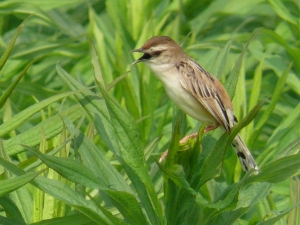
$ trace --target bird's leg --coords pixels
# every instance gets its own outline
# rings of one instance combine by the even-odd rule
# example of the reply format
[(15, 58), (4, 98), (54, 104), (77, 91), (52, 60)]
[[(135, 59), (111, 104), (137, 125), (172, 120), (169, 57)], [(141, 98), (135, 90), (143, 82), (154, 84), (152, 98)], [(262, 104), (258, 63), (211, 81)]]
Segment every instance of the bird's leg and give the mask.
[(168, 150), (167, 150), (163, 152), (159, 160), (159, 163), (163, 163), (161, 162), (165, 161), (166, 158), (168, 154)]
[[(180, 144), (182, 144), (186, 142), (188, 140), (192, 138), (196, 138), (198, 136), (198, 132), (191, 134), (186, 136), (180, 140)], [(204, 131), (204, 133), (208, 132), (215, 129), (219, 127), (219, 125), (213, 125), (211, 126), (206, 126), (206, 127)]]
[(206, 126), (205, 131), (204, 129), (204, 133), (208, 132), (215, 129), (219, 127), (219, 125), (212, 125), (210, 126)]
[[(191, 134), (184, 137), (180, 140), (179, 144), (181, 145), (188, 141), (190, 139), (196, 138), (198, 136), (198, 132)], [(212, 126), (207, 126), (204, 131), (204, 133), (208, 132), (215, 129), (219, 127), (219, 125), (210, 125)], [(164, 161), (168, 154), (168, 150), (166, 150), (161, 156), (159, 160), (160, 164), (163, 160)]]
[(183, 144), (190, 139), (195, 138), (198, 136), (198, 132), (191, 134), (186, 136), (181, 139), (179, 143), (182, 144)]
[[(186, 136), (179, 141), (179, 144), (182, 145), (188, 141), (189, 140), (197, 137), (198, 136), (198, 132), (191, 134)], [(161, 156), (159, 160), (160, 163), (165, 160), (168, 154), (168, 150), (166, 150)]]

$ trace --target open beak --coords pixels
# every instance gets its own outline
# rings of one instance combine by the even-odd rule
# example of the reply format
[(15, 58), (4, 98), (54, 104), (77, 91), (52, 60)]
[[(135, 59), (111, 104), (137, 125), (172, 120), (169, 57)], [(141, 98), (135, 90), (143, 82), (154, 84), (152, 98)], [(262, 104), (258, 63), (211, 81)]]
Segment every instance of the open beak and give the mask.
[[(145, 53), (144, 55), (132, 63), (130, 66), (132, 66), (136, 64), (145, 60), (147, 59), (143, 56), (145, 56)], [(141, 48), (133, 50), (130, 52), (138, 52), (143, 53), (143, 49)]]

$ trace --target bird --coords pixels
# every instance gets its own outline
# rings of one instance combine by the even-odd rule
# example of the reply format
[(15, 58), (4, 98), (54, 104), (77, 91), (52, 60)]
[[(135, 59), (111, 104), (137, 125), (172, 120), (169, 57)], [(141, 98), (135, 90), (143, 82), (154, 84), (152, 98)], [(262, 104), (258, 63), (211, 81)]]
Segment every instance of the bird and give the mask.
[[(213, 76), (202, 67), (197, 62), (187, 55), (181, 47), (173, 39), (168, 36), (155, 36), (146, 41), (142, 47), (131, 51), (144, 54), (130, 65), (132, 66), (138, 63), (143, 62), (156, 76), (162, 83), (165, 90), (169, 98), (185, 113), (198, 121), (207, 125), (207, 130), (215, 129), (221, 126), (228, 134), (238, 121), (234, 114), (232, 102), (226, 90), (218, 79)], [(258, 167), (251, 153), (238, 133), (232, 143), (234, 149), (244, 171), (248, 171), (252, 169), (259, 171)]]

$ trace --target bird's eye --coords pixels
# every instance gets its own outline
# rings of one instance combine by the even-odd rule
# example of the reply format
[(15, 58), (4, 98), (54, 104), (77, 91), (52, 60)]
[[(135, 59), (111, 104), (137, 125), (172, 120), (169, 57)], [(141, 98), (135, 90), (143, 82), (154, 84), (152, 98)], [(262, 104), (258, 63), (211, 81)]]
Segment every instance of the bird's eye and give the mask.
[(163, 52), (161, 51), (155, 51), (154, 53), (153, 51), (153, 56), (158, 56)]

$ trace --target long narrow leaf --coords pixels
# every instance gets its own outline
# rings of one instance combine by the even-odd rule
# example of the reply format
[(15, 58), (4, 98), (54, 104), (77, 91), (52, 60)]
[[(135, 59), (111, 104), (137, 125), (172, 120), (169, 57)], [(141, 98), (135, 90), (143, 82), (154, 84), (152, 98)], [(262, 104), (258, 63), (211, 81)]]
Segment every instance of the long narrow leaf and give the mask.
[(221, 79), (222, 75), (223, 73), (224, 75), (224, 71), (226, 64), (227, 66), (227, 59), (230, 49), (232, 41), (228, 41), (227, 43), (222, 50), (218, 56), (216, 62), (215, 61), (212, 71), (211, 69), (211, 73), (219, 79)]
[(257, 175), (250, 178), (249, 178), (248, 182), (265, 182), (276, 183), (287, 179), (293, 176), (300, 174), (300, 154), (295, 154), (297, 155), (292, 155), (280, 158), (273, 162), (269, 164), (268, 164), (261, 168), (261, 172)]
[(33, 115), (50, 104), (68, 96), (72, 95), (78, 92), (79, 91), (71, 91), (65, 93), (59, 94), (44, 100), (33, 105), (25, 109), (1, 125), (0, 126), (0, 137), (2, 137), (6, 134), (12, 130), (16, 128), (27, 120)]
[(78, 162), (67, 158), (56, 157), (43, 154), (36, 150), (28, 146), (23, 145), (24, 148), (28, 150), (34, 154), (48, 166), (67, 179), (74, 182), (85, 186), (88, 187), (105, 190), (108, 189), (108, 188), (104, 182), (98, 179), (96, 175), (95, 175), (84, 166)]
[(5, 180), (1, 180), (0, 183), (0, 196), (2, 196), (15, 190), (21, 187), (29, 182), (39, 175), (39, 174), (43, 172), (43, 169), (42, 171), (32, 172), (16, 177)]
[[(101, 206), (97, 206), (91, 201), (87, 200), (69, 186), (59, 181), (50, 179), (43, 177), (38, 177), (33, 181), (31, 183), (45, 192), (50, 195), (64, 202), (73, 207), (95, 221), (100, 223), (104, 225), (112, 225), (123, 224), (121, 221), (115, 218)], [(19, 176), (23, 176), (27, 175), (23, 170), (19, 168), (15, 165), (4, 160), (0, 157), (0, 165), (1, 165), (15, 174)]]
[(272, 95), (271, 101), (269, 105), (266, 110), (264, 110), (263, 114), (259, 120), (256, 126), (253, 136), (250, 141), (252, 141), (250, 144), (250, 145), (254, 143), (261, 132), (263, 126), (266, 122), (270, 116), (270, 115), (274, 109), (279, 100), (280, 97), (286, 80), (292, 65), (291, 63), (279, 79), (276, 84), (275, 90), (274, 91)]
[(67, 224), (78, 225), (89, 224), (93, 222), (93, 220), (83, 214), (76, 214), (74, 215), (70, 215), (62, 217), (54, 218), (49, 219), (34, 223), (29, 224), (32, 225), (55, 225), (60, 224), (62, 225)]
[[(100, 150), (96, 146), (95, 144), (80, 132), (75, 135), (74, 141), (75, 145), (79, 145), (79, 153), (84, 164), (88, 168), (101, 180), (105, 183), (107, 187), (110, 187), (110, 189), (117, 190), (133, 194), (132, 190), (125, 180), (117, 170), (114, 166), (112, 166)], [(65, 121), (70, 132), (73, 133), (76, 131), (74, 125), (70, 124), (70, 121)]]
[[(60, 115), (56, 115), (46, 120), (34, 127), (12, 138), (3, 141), (4, 147), (9, 155), (17, 154), (25, 149), (19, 144), (24, 144), (33, 147), (40, 143), (41, 135), (41, 129), (44, 129), (46, 140), (54, 137), (60, 133), (63, 127), (63, 122)], [(65, 110), (60, 113), (69, 118), (70, 121), (74, 121), (78, 119), (83, 116), (85, 112), (82, 109), (78, 104)], [(10, 129), (15, 129), (19, 123), (23, 122), (23, 118), (19, 117), (19, 113), (17, 118), (13, 117), (13, 118), (2, 125), (6, 124), (11, 128), (5, 131), (9, 132)], [(25, 110), (20, 113), (24, 115), (22, 112), (27, 111)], [(3, 131), (3, 135), (5, 134)]]
[(290, 212), (290, 211), (296, 207), (299, 207), (300, 203), (299, 203), (297, 204), (296, 204), (289, 208), (283, 211), (283, 212), (271, 219), (258, 223), (258, 225), (273, 225), (277, 223), (275, 222), (277, 222)]
[(237, 83), (239, 75), (243, 60), (245, 54), (248, 47), (251, 42), (257, 35), (260, 31), (260, 29), (257, 29), (249, 39), (244, 48), (238, 59), (232, 72), (227, 79), (225, 86), (226, 89), (230, 98), (232, 99), (235, 93)]
[(25, 22), (32, 16), (30, 16), (22, 22), (18, 27), (16, 32), (13, 38), (10, 42), (7, 48), (3, 54), (0, 59), (0, 71), (1, 71), (7, 60), (14, 46), (16, 40), (21, 30), (24, 26)]
[(123, 224), (115, 218), (111, 216), (107, 217), (108, 213), (104, 213), (101, 211), (107, 211), (100, 206), (96, 206), (92, 201), (87, 200), (68, 186), (61, 182), (60, 181), (48, 179), (43, 177), (39, 177), (36, 181), (36, 186), (38, 187), (48, 194), (64, 202), (78, 210), (96, 222), (104, 225), (108, 225)]
[[(105, 143), (114, 154), (118, 155), (120, 154), (116, 139), (114, 133), (113, 129), (110, 123), (108, 111), (104, 101), (97, 95), (91, 91), (88, 90), (81, 93), (78, 93), (74, 95), (78, 101), (83, 107), (83, 108), (87, 113), (93, 122), (97, 131)], [(87, 88), (77, 81), (65, 71), (58, 64), (56, 66), (58, 74), (65, 84), (72, 90)]]
[(149, 224), (149, 223), (145, 217), (136, 198), (132, 195), (128, 193), (124, 192), (117, 191), (111, 190), (107, 190), (106, 192), (113, 201), (114, 205), (120, 212), (124, 217), (126, 221), (130, 224), (145, 224), (145, 225)]
[(24, 69), (19, 75), (17, 78), (8, 88), (2, 95), (0, 98), (0, 110), (3, 107), (8, 98), (11, 94), (16, 86), (22, 78), (26, 73), (29, 68), (35, 61), (35, 60), (33, 61), (27, 65)]
[[(162, 224), (162, 213), (160, 203), (159, 203), (151, 181), (150, 175), (148, 173), (145, 160), (143, 153), (143, 149), (140, 142), (140, 136), (134, 120), (124, 110), (100, 85), (101, 92), (106, 102), (111, 118), (111, 125), (113, 126), (118, 142), (120, 150), (122, 153), (122, 160), (124, 160), (123, 166), (128, 175), (135, 186), (141, 200), (149, 216), (150, 221), (158, 224)], [(124, 163), (129, 166), (125, 167)], [(149, 201), (149, 197), (151, 198), (151, 202)]]

